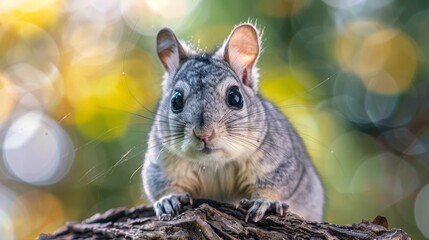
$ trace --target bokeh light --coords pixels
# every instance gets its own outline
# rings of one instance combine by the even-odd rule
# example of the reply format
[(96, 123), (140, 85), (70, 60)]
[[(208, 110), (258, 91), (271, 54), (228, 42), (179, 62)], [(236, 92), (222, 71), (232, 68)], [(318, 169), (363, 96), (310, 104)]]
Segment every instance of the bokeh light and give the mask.
[(332, 7), (342, 9), (347, 9), (361, 5), (368, 1), (366, 0), (323, 0), (325, 3)]
[(36, 185), (50, 185), (62, 179), (71, 166), (74, 155), (73, 145), (64, 130), (55, 122), (45, 116), (41, 112), (31, 111), (17, 118), (6, 131), (2, 144), (2, 157), (7, 171), (12, 175), (25, 182)]
[(57, 197), (47, 192), (39, 190), (33, 190), (22, 194), (17, 197), (12, 207), (12, 215), (15, 227), (19, 229), (16, 233), (17, 239), (30, 239), (34, 236), (36, 236), (41, 232), (52, 232), (59, 228), (63, 223), (65, 219), (64, 218), (63, 206)]
[(0, 209), (0, 238), (3, 239), (14, 239), (13, 225), (12, 222), (11, 218), (7, 215)]
[(51, 109), (56, 106), (56, 104), (62, 96), (62, 89), (59, 87), (57, 82), (60, 77), (59, 72), (55, 66), (51, 64), (51, 69), (46, 74), (33, 66), (25, 63), (18, 63), (13, 65), (5, 70), (5, 75), (14, 81), (14, 93), (18, 95), (19, 103), (20, 105), (31, 108), (47, 109)]
[[(15, 1), (1, 1), (0, 6), (0, 23), (10, 23), (16, 21), (28, 22), (42, 27), (47, 28), (54, 24), (60, 15), (60, 12), (62, 1), (58, 0), (34, 1), (30, 0), (19, 0)], [(25, 35), (25, 36), (38, 35), (37, 31), (34, 31), (34, 29), (19, 29), (21, 33)]]
[(14, 107), (16, 99), (15, 93), (12, 88), (13, 88), (11, 83), (10, 82), (5, 76), (1, 75), (0, 76), (0, 102), (2, 103), (2, 107), (0, 109), (0, 125), (7, 119), (9, 118), (12, 111)]
[(187, 18), (191, 17), (193, 13), (198, 6), (200, 2), (199, 0), (191, 1), (193, 0), (147, 0), (143, 1), (125, 0), (121, 2), (120, 7), (123, 17), (128, 25), (140, 34), (152, 36), (156, 35), (158, 29), (169, 26), (175, 29), (179, 29), (185, 26)]
[(417, 58), (414, 43), (406, 34), (394, 29), (386, 27), (382, 23), (371, 21), (355, 21), (346, 25), (344, 29), (338, 34), (335, 45), (335, 55), (340, 65), (345, 70), (358, 75), (366, 87), (371, 91), (384, 94), (393, 94), (406, 90), (412, 81), (416, 67)]
[(14, 239), (14, 227), (11, 208), (12, 209), (16, 196), (14, 192), (4, 186), (0, 185), (0, 239)]
[[(77, 63), (70, 66), (65, 76), (65, 81), (66, 97), (68, 101), (74, 108), (73, 116), (74, 122), (77, 126), (79, 131), (88, 136), (107, 140), (116, 138), (122, 135), (127, 128), (132, 116), (130, 112), (138, 111), (143, 106), (150, 106), (155, 100), (158, 95), (157, 86), (153, 84), (157, 79), (147, 79), (152, 77), (153, 71), (150, 67), (151, 62), (144, 52), (139, 59), (122, 60), (122, 62), (112, 63), (109, 70), (100, 72), (98, 67)], [(138, 73), (134, 70), (128, 69), (138, 69)], [(125, 70), (123, 66), (127, 66)]]
[[(44, 29), (33, 23), (21, 21), (15, 21), (11, 22), (8, 22), (2, 25), (4, 37), (0, 41), (4, 47), (0, 49), (0, 53), (4, 56), (4, 60), (10, 65), (24, 63), (31, 65), (48, 74), (52, 67), (52, 65), (58, 66), (60, 57), (58, 46), (56, 42), (50, 34)], [(32, 36), (27, 36), (28, 32), (31, 32)], [(27, 54), (31, 52), (31, 56)]]
[(42, 232), (51, 232), (68, 221), (80, 220), (107, 208), (148, 203), (141, 191), (140, 171), (148, 133), (161, 91), (163, 69), (156, 56), (155, 37), (160, 28), (170, 27), (180, 39), (200, 50), (213, 51), (222, 44), (235, 24), (248, 21), (255, 22), (264, 34), (262, 38), (262, 54), (258, 61), (261, 78), (259, 88), (261, 95), (273, 101), (294, 125), (305, 143), (326, 188), (326, 221), (342, 224), (355, 222), (381, 215), (386, 216), (390, 226), (405, 229), (414, 240), (429, 237), (428, 217), (429, 149), (428, 101), (429, 97), (429, 1), (420, 0), (404, 4), (398, 0), (326, 0), (320, 1), (298, 0), (198, 1), (184, 0), (95, 0), (47, 1), (13, 0), (0, 2), (0, 126), (0, 239), (32, 239)]
[(417, 196), (416, 199), (414, 210), (417, 226), (418, 226), (420, 230), (426, 238), (429, 238), (429, 203), (428, 205), (429, 199), (429, 185), (425, 185), (420, 191)]
[(70, 55), (70, 61), (73, 63), (78, 62), (93, 65), (97, 65), (106, 64), (115, 59), (117, 52), (117, 48), (122, 36), (123, 29), (123, 25), (116, 21), (107, 21), (108, 19), (100, 22), (96, 16), (97, 10), (92, 12), (84, 11), (78, 11), (69, 18), (64, 27), (62, 38), (64, 44)]

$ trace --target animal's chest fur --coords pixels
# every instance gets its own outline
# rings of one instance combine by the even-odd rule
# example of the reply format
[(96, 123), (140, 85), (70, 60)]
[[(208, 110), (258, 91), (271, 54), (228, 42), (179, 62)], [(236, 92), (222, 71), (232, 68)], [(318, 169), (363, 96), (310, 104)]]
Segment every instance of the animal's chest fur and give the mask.
[(244, 186), (240, 186), (240, 183), (238, 173), (234, 166), (227, 166), (227, 167), (219, 169), (212, 171), (206, 169), (199, 173), (200, 182), (200, 191), (201, 192), (197, 193), (198, 197), (203, 197), (211, 199), (215, 199), (223, 201), (234, 202), (239, 199), (244, 198), (246, 194)]
[(244, 198), (250, 198), (251, 187), (255, 180), (250, 171), (247, 171), (246, 166), (242, 164), (230, 163), (220, 167), (206, 167), (196, 166), (186, 161), (178, 161), (166, 167), (167, 176), (171, 176), (172, 186), (178, 186), (185, 191), (191, 194), (192, 198), (205, 198), (217, 200), (234, 203)]

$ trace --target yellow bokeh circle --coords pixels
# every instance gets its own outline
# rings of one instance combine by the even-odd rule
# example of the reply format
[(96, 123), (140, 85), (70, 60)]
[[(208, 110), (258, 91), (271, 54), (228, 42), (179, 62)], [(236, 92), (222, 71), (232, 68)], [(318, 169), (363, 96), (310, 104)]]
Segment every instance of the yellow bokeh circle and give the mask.
[(64, 222), (64, 214), (63, 207), (59, 199), (55, 196), (45, 191), (37, 190), (33, 190), (20, 195), (16, 200), (13, 208), (12, 221), (13, 219), (15, 233), (18, 239), (35, 239), (39, 234), (52, 232), (58, 229)]
[(0, 112), (0, 124), (5, 121), (9, 118), (11, 114), (16, 102), (16, 98), (15, 93), (10, 82), (7, 78), (0, 74), (0, 101), (1, 105)]
[(73, 109), (73, 122), (81, 133), (89, 137), (101, 140), (109, 140), (114, 139), (122, 135), (127, 128), (134, 113), (144, 108), (149, 108), (155, 103), (158, 96), (161, 80), (154, 77), (152, 64), (149, 59), (143, 56), (138, 60), (127, 60), (110, 63), (103, 72), (97, 67), (87, 65), (83, 62), (76, 63), (70, 66), (65, 69), (65, 93), (66, 99)]
[(381, 94), (395, 94), (406, 90), (413, 80), (417, 62), (417, 56), (414, 41), (404, 33), (398, 30), (387, 27), (378, 22), (370, 21), (356, 21), (348, 24), (343, 31), (338, 34), (334, 43), (334, 55), (342, 69), (346, 71), (351, 72), (359, 76), (362, 82), (366, 87), (370, 91)]
[[(58, 17), (62, 8), (63, 1), (57, 0), (46, 0), (42, 1), (24, 0), (14, 0), (12, 1), (0, 1), (0, 24), (2, 25), (6, 23), (17, 21), (28, 22), (39, 26), (43, 28), (46, 28), (56, 23), (57, 23)], [(33, 35), (35, 33), (32, 29), (26, 28), (21, 30), (21, 34), (29, 36)]]

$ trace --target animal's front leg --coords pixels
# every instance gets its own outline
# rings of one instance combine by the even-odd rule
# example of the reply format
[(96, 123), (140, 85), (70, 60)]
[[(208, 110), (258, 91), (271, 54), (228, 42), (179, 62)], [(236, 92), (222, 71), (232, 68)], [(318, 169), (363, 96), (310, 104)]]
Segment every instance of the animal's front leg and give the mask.
[(179, 214), (182, 209), (183, 204), (184, 205), (192, 205), (192, 199), (190, 194), (188, 193), (185, 193), (181, 194), (170, 194), (163, 197), (156, 201), (153, 206), (156, 214), (158, 218), (163, 219), (168, 219)]
[(192, 188), (186, 189), (180, 187), (176, 184), (177, 180), (171, 176), (169, 177), (158, 164), (156, 164), (151, 161), (147, 161), (144, 167), (143, 172), (143, 180), (144, 188), (146, 195), (153, 204), (153, 207), (158, 218), (168, 218), (179, 214), (182, 209), (184, 205), (192, 204), (192, 198), (190, 194), (190, 189)]
[(286, 202), (276, 199), (280, 199), (274, 191), (269, 189), (263, 189), (265, 190), (260, 190), (253, 194), (251, 200), (243, 199), (237, 204), (248, 211), (245, 219), (246, 223), (250, 219), (255, 222), (260, 221), (266, 212), (272, 212), (277, 214), (281, 216), (288, 210), (289, 206)]

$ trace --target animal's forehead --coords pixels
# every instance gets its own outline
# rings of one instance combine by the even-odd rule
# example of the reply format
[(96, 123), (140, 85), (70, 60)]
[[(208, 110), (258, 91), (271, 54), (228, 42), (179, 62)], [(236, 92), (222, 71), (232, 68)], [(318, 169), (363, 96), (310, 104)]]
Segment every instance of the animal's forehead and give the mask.
[(225, 62), (209, 57), (198, 57), (188, 60), (182, 64), (175, 77), (177, 81), (182, 81), (188, 83), (191, 87), (204, 86), (215, 86), (228, 77), (233, 77), (233, 71), (229, 68)]

